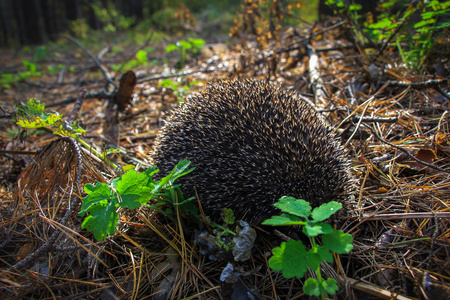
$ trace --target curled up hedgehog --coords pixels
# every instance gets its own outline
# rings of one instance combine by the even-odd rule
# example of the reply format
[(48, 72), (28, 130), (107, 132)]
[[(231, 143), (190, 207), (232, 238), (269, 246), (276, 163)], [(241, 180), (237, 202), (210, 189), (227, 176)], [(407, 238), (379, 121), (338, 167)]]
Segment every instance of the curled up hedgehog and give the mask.
[(162, 174), (167, 174), (181, 160), (188, 159), (196, 169), (188, 175), (180, 178), (179, 182), (186, 197), (195, 196), (196, 191), (205, 214), (217, 220), (222, 208), (232, 208), (237, 218), (241, 218), (253, 224), (257, 224), (273, 215), (278, 215), (279, 211), (272, 205), (283, 196), (290, 196), (310, 202), (313, 207), (332, 200), (346, 202), (353, 192), (349, 161), (339, 140), (332, 132), (332, 128), (326, 124), (313, 108), (292, 93), (284, 91), (273, 85), (261, 81), (247, 80), (222, 80), (208, 85), (205, 91), (190, 97), (184, 105), (174, 110), (159, 135), (153, 156), (154, 162), (160, 169)]

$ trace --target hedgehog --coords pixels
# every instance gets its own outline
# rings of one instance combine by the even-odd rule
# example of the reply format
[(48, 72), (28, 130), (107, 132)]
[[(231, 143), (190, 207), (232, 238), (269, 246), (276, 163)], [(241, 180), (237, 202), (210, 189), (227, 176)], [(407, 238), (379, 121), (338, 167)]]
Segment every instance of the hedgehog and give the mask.
[(174, 109), (157, 137), (152, 159), (164, 175), (170, 172), (177, 163), (184, 159), (190, 160), (195, 168), (193, 172), (179, 179), (184, 196), (197, 196), (205, 215), (217, 220), (223, 208), (231, 208), (237, 218), (241, 218), (252, 224), (258, 224), (271, 216), (279, 213), (273, 204), (284, 195), (306, 200), (314, 207), (332, 200), (346, 202), (353, 193), (352, 185), (351, 164), (338, 138), (320, 115), (306, 102), (301, 100), (292, 92), (282, 90), (276, 85), (261, 81), (246, 79), (222, 80), (209, 83), (204, 91), (190, 96), (184, 104)]

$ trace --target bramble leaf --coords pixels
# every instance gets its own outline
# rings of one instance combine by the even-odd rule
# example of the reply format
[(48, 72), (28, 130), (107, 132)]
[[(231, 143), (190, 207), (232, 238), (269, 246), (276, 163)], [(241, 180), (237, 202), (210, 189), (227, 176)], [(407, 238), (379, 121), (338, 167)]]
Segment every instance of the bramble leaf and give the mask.
[[(82, 199), (82, 204), (80, 209), (79, 216), (84, 216), (89, 207), (99, 202), (111, 200), (111, 192), (108, 186), (104, 183), (97, 182), (96, 185), (91, 185), (93, 184), (87, 183), (84, 187), (84, 191), (89, 195)], [(116, 202), (117, 204), (117, 199)]]
[(337, 253), (340, 254), (345, 254), (350, 252), (353, 248), (352, 241), (353, 243), (353, 237), (349, 234), (344, 233), (342, 230), (335, 230), (335, 231), (329, 234), (327, 234), (322, 237), (323, 245), (325, 247), (332, 251)]
[(91, 205), (88, 209), (90, 214), (84, 220), (81, 227), (90, 231), (94, 233), (94, 238), (98, 241), (105, 239), (107, 235), (112, 235), (115, 231), (119, 218), (116, 210), (119, 204), (115, 204), (106, 200), (103, 200)]
[(126, 208), (135, 209), (146, 203), (150, 200), (151, 196), (151, 189), (147, 185), (148, 181), (146, 173), (138, 173), (134, 170), (131, 170), (121, 176), (121, 179), (117, 183), (116, 189), (120, 196), (121, 201), (120, 206)]
[(330, 201), (330, 202), (322, 204), (321, 206), (317, 207), (312, 211), (311, 216), (315, 222), (320, 222), (327, 219), (332, 215), (342, 208), (342, 204), (335, 201)]
[(305, 272), (307, 271), (306, 260), (306, 256), (307, 252), (305, 247), (301, 241), (289, 240), (289, 241), (281, 243), (280, 247), (277, 247), (272, 250), (273, 256), (269, 260), (269, 265), (273, 270), (278, 271), (282, 271), (283, 276), (286, 278), (290, 278), (295, 276), (299, 278), (303, 277)]

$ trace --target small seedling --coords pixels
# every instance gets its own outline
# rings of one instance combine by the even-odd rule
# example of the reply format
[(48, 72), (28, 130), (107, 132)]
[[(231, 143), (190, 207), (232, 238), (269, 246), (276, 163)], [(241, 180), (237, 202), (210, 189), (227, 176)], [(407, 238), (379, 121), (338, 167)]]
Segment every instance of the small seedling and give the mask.
[(61, 115), (56, 112), (50, 112), (45, 109), (45, 105), (38, 100), (31, 98), (26, 105), (21, 104), (16, 106), (16, 110), (12, 114), (13, 116), (12, 121), (23, 128), (43, 130), (58, 136), (65, 136), (74, 138), (95, 155), (111, 165), (114, 169), (118, 167), (106, 158), (104, 154), (100, 153), (79, 137), (87, 131), (76, 120), (70, 125)]
[(35, 63), (24, 60), (23, 59), (22, 64), (26, 67), (27, 71), (21, 71), (17, 73), (2, 73), (0, 79), (0, 88), (11, 88), (11, 84), (16, 84), (23, 80), (26, 80), (30, 78), (35, 77), (41, 76), (41, 72), (37, 71), (37, 66)]
[(154, 48), (149, 48), (148, 51), (142, 49), (137, 51), (135, 55), (136, 59), (131, 59), (119, 65), (112, 65), (111, 68), (115, 71), (119, 71), (123, 69), (128, 70), (134, 69), (135, 67), (139, 66), (143, 66), (149, 64), (148, 57), (148, 53), (154, 50), (152, 49)]
[(187, 55), (193, 56), (197, 55), (202, 48), (205, 43), (206, 42), (202, 39), (197, 39), (189, 38), (188, 41), (180, 41), (175, 44), (169, 44), (166, 48), (166, 52), (169, 53), (173, 51), (178, 51), (179, 55), (179, 69), (183, 69), (184, 68)]
[(177, 97), (178, 102), (182, 102), (184, 98), (188, 92), (191, 86), (196, 85), (202, 83), (201, 81), (193, 81), (188, 84), (189, 85), (184, 85), (178, 82), (176, 82), (170, 79), (166, 79), (161, 81), (158, 85), (173, 90), (174, 95)]
[[(323, 222), (325, 220), (342, 208), (342, 204), (334, 201), (323, 204), (313, 210), (307, 201), (285, 196), (273, 205), (285, 213), (279, 216), (275, 216), (263, 222), (264, 225), (281, 226), (302, 226), (303, 233), (311, 239), (311, 247), (308, 251), (304, 244), (300, 241), (291, 240), (281, 243), (280, 247), (277, 247), (272, 250), (273, 255), (269, 260), (269, 266), (276, 271), (281, 271), (285, 278), (297, 277), (302, 278), (308, 268), (316, 272), (318, 278), (308, 278), (305, 282), (303, 289), (304, 293), (310, 296), (320, 296), (325, 300), (325, 292), (333, 296), (338, 289), (337, 282), (332, 278), (325, 279), (321, 276), (320, 265), (323, 261), (330, 263), (334, 262), (332, 252), (340, 254), (349, 253), (353, 248), (353, 237), (340, 230), (333, 229), (331, 225)], [(322, 246), (315, 239), (320, 235), (322, 235)]]

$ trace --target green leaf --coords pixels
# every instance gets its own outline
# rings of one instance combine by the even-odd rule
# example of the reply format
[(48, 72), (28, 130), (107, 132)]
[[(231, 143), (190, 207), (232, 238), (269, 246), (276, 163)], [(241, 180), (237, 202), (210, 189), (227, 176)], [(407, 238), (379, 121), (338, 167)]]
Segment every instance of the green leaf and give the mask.
[(166, 88), (176, 89), (178, 87), (178, 83), (177, 83), (170, 79), (164, 79), (166, 80), (162, 80), (158, 85), (158, 86), (162, 86)]
[(325, 261), (329, 263), (333, 263), (334, 259), (332, 253), (326, 247), (322, 246), (317, 246), (317, 254), (321, 256), (322, 261)]
[(335, 201), (330, 201), (330, 202), (322, 204), (322, 205), (316, 208), (312, 211), (311, 216), (315, 222), (320, 222), (327, 219), (332, 215), (342, 208), (342, 204)]
[(186, 175), (194, 170), (196, 168), (192, 168), (188, 170), (186, 170), (187, 168), (191, 163), (191, 161), (187, 160), (183, 160), (179, 162), (171, 172), (169, 176), (170, 176), (170, 183), (172, 184), (179, 178)]
[(153, 175), (159, 172), (159, 168), (158, 170), (157, 166), (153, 166), (147, 169), (147, 170), (143, 172), (147, 176), (148, 180), (151, 180)]
[(178, 50), (178, 49), (177, 45), (173, 44), (168, 44), (170, 45), (166, 46), (166, 52), (169, 53), (172, 51), (177, 50)]
[(392, 22), (391, 20), (385, 18), (375, 23), (369, 25), (368, 27), (374, 29), (383, 29), (388, 27), (391, 26)]
[(278, 271), (282, 271), (283, 276), (286, 278), (290, 278), (295, 276), (299, 278), (303, 277), (305, 272), (307, 271), (306, 260), (306, 249), (301, 241), (289, 240), (289, 241), (281, 243), (280, 247), (277, 247), (272, 250), (273, 256), (269, 260), (269, 265), (273, 270)]
[(195, 48), (199, 48), (205, 44), (205, 41), (203, 39), (199, 39), (189, 38), (188, 40)]
[(25, 113), (33, 114), (35, 115), (39, 115), (44, 112), (45, 108), (45, 105), (40, 102), (39, 100), (32, 98), (31, 97), (28, 101), (26, 106), (22, 105), (18, 105), (17, 108), (17, 109), (22, 111)]
[(121, 201), (120, 204), (121, 207), (126, 208), (135, 209), (146, 203), (150, 200), (151, 196), (151, 189), (147, 186), (148, 180), (146, 173), (138, 173), (134, 170), (131, 170), (121, 176), (121, 179), (117, 183), (116, 189), (120, 196)]
[(339, 288), (338, 287), (336, 280), (332, 278), (328, 278), (328, 279), (322, 282), (322, 286), (323, 288), (328, 294), (333, 295), (334, 295), (336, 291), (338, 291)]
[(32, 98), (30, 98), (26, 105), (17, 105), (16, 108), (17, 111), (14, 117), (14, 122), (19, 125), (25, 128), (38, 128), (51, 126), (61, 119), (60, 115), (56, 113), (45, 113), (45, 105), (40, 103), (40, 101)]
[(98, 241), (105, 239), (107, 235), (111, 235), (114, 234), (119, 218), (116, 210), (119, 204), (114, 204), (105, 200), (92, 204), (88, 210), (90, 214), (86, 217), (82, 224), (82, 228), (86, 229), (89, 231), (93, 232), (96, 239)]
[(36, 64), (33, 63), (25, 60), (22, 61), (23, 64), (28, 70), (31, 74), (36, 74)]
[(349, 234), (344, 233), (342, 230), (335, 230), (335, 231), (329, 234), (327, 234), (322, 237), (323, 245), (325, 247), (332, 251), (337, 253), (340, 254), (345, 254), (350, 252), (353, 248), (353, 237)]
[(303, 291), (306, 295), (313, 296), (318, 296), (320, 295), (322, 291), (319, 284), (316, 279), (312, 278), (308, 278), (305, 282), (303, 287)]
[(312, 237), (316, 236), (320, 234), (324, 234), (331, 233), (333, 230), (332, 226), (330, 224), (324, 223), (320, 223), (316, 224), (306, 224), (302, 229), (303, 232), (308, 236)]
[(91, 206), (99, 202), (104, 201), (111, 201), (111, 192), (109, 187), (104, 183), (97, 182), (95, 186), (89, 183), (85, 184), (84, 191), (89, 195), (82, 199), (82, 204), (80, 209), (79, 216), (84, 216), (86, 212)]
[(264, 225), (279, 226), (296, 225), (302, 225), (306, 223), (299, 218), (295, 216), (288, 214), (283, 214), (279, 216), (273, 216), (269, 219), (266, 220), (261, 223)]
[(192, 48), (192, 44), (186, 41), (180, 41), (176, 44), (180, 47), (185, 49), (189, 49)]
[(136, 57), (139, 62), (144, 65), (147, 64), (147, 52), (141, 49), (142, 50), (140, 50), (136, 53)]
[(414, 28), (420, 28), (426, 26), (431, 25), (435, 23), (435, 20), (433, 19), (429, 19), (431, 20), (423, 20), (415, 24), (414, 23)]
[(306, 219), (310, 216), (311, 212), (311, 207), (309, 203), (307, 201), (288, 196), (283, 196), (279, 201), (274, 204), (274, 206), (285, 212), (301, 217)]
[(352, 11), (358, 11), (362, 9), (362, 6), (359, 4), (353, 4), (349, 5), (349, 10)]
[(229, 224), (234, 224), (235, 220), (235, 218), (233, 210), (228, 208), (223, 208), (222, 211), (222, 218), (224, 222), (224, 223)]
[(319, 265), (323, 261), (319, 253), (314, 253), (312, 249), (307, 252), (307, 254), (306, 259), (308, 267), (313, 270), (317, 270)]

